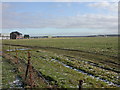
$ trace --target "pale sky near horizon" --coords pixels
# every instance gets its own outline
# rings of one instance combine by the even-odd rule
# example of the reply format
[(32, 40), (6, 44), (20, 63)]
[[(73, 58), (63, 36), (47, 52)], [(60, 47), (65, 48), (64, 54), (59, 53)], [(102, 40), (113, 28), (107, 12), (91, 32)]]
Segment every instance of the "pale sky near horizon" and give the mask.
[(37, 35), (82, 35), (104, 34), (117, 34), (118, 32), (118, 3), (105, 1), (106, 2), (3, 2), (2, 5), (2, 33), (9, 33), (12, 31), (19, 31), (24, 34)]

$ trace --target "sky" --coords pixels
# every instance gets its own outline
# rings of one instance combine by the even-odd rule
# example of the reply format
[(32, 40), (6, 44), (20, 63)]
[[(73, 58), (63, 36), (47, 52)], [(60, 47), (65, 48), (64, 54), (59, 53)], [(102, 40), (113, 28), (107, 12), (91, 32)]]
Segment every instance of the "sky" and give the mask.
[(75, 35), (80, 36), (100, 34), (117, 34), (118, 32), (118, 3), (116, 2), (111, 2), (106, 1), (102, 2), (2, 2), (2, 33), (9, 33), (13, 31), (18, 31), (24, 34), (28, 34), (33, 36), (37, 35)]

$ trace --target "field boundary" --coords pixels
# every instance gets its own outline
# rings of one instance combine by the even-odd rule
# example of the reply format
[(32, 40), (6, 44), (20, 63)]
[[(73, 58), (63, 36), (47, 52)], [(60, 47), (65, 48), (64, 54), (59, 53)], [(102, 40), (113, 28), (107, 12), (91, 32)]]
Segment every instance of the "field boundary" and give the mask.
[[(17, 60), (18, 59), (19, 62), (18, 62), (18, 65), (20, 63), (23, 65), (21, 67), (17, 67), (20, 72), (24, 72), (25, 73), (25, 71), (21, 71), (21, 68), (23, 70), (24, 67), (27, 67), (27, 63), (26, 64), (25, 61), (19, 58), (17, 58), (10, 55), (6, 54), (3, 52), (2, 56), (5, 57), (6, 59), (9, 59), (11, 63), (12, 62), (13, 64), (16, 64)], [(36, 79), (39, 78), (40, 79), (43, 80), (44, 83), (46, 83), (47, 87), (50, 88), (51, 87), (50, 83), (44, 77), (41, 73), (40, 71), (38, 71), (32, 66), (32, 69), (33, 69), (33, 74), (35, 75), (33, 77), (35, 78), (35, 77), (38, 77)], [(22, 79), (24, 80), (24, 77), (25, 75), (22, 75)], [(29, 85), (29, 82), (24, 82), (26, 84)], [(22, 67), (23, 66), (23, 67)]]

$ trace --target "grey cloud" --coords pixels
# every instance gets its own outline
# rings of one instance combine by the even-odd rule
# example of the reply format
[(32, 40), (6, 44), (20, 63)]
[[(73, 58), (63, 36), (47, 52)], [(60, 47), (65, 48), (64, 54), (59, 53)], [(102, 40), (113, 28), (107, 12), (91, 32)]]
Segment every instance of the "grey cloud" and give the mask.
[(48, 27), (55, 28), (86, 28), (95, 29), (99, 29), (107, 31), (117, 32), (118, 24), (118, 18), (116, 14), (116, 16), (110, 15), (91, 14), (85, 14), (83, 15), (79, 14), (75, 16), (60, 17), (56, 17), (53, 15), (47, 16), (50, 18), (44, 17), (45, 16), (41, 13), (29, 13), (27, 12), (21, 13), (9, 11), (9, 9), (6, 9), (11, 7), (10, 5), (6, 4), (6, 6), (4, 5), (3, 11), (2, 15), (3, 13), (2, 21), (3, 19), (2, 26), (4, 28), (9, 28), (7, 29), (18, 28), (50, 28)]
[(105, 2), (97, 2), (89, 4), (88, 5), (88, 6), (97, 8), (102, 9), (106, 9), (113, 12), (118, 12), (118, 2), (112, 2), (112, 3), (108, 1), (103, 1)]
[(117, 28), (117, 24), (118, 20), (117, 16), (103, 15), (94, 15), (96, 14), (89, 15), (91, 14), (84, 15), (64, 17), (48, 18), (50, 19), (41, 16), (39, 15), (33, 15), (33, 16), (29, 14), (19, 13), (8, 13), (10, 14), (3, 15), (3, 28), (17, 28), (15, 27), (20, 28), (43, 28), (47, 27), (60, 28), (86, 28), (105, 29), (107, 30), (112, 28), (115, 29)]

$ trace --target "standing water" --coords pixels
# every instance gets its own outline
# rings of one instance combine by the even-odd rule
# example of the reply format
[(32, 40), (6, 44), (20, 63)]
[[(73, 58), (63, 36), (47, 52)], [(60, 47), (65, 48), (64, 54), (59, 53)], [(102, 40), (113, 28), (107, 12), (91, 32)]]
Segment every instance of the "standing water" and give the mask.
[(17, 48), (19, 49), (11, 49), (9, 50), (9, 49), (5, 51), (13, 51), (20, 50), (20, 51), (25, 50), (29, 50), (29, 48), (19, 48), (21, 49)]
[(21, 77), (17, 75), (15, 78), (15, 80), (11, 83), (11, 87), (9, 88), (24, 88), (24, 83), (22, 82), (22, 78)]
[(77, 69), (71, 66), (67, 65), (63, 63), (58, 60), (54, 59), (50, 59), (53, 61), (56, 61), (66, 67), (79, 72), (87, 75), (93, 78), (97, 79), (106, 83), (110, 85), (114, 85), (115, 86), (120, 87), (120, 85), (114, 84), (114, 83), (107, 80), (102, 79), (99, 77), (97, 77), (91, 74), (79, 69)]

